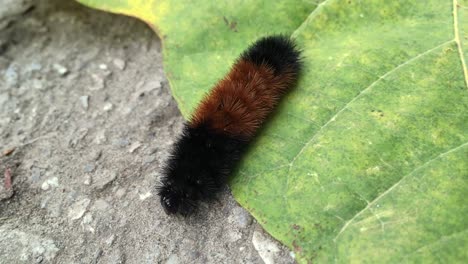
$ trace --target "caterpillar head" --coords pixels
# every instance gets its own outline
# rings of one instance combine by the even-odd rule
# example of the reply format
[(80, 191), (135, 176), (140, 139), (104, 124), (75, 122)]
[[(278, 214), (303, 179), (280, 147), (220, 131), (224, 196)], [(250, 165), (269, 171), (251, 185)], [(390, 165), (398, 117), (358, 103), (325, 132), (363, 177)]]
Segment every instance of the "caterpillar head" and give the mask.
[(199, 200), (209, 200), (213, 198), (223, 185), (232, 165), (238, 158), (238, 151), (232, 149), (239, 148), (239, 142), (224, 135), (217, 134), (204, 127), (193, 128), (186, 126), (181, 136), (173, 147), (170, 157), (163, 168), (161, 182), (158, 192), (160, 199), (162, 205), (167, 214), (178, 214), (186, 215), (190, 214), (194, 211)]
[(178, 190), (174, 188), (170, 185), (167, 184), (159, 188), (158, 193), (160, 197), (160, 201), (162, 206), (164, 210), (167, 214), (175, 214), (179, 213), (182, 215), (186, 216), (194, 212), (196, 205), (197, 200), (196, 197), (182, 190)]
[(176, 177), (162, 179), (163, 183), (158, 188), (158, 194), (160, 197), (160, 201), (163, 208), (167, 214), (180, 214), (184, 216), (190, 215), (195, 211), (197, 204), (200, 200), (209, 200), (217, 190), (218, 188), (212, 180), (208, 179), (201, 179), (198, 177), (194, 178), (188, 177), (184, 177), (185, 181), (177, 181)]

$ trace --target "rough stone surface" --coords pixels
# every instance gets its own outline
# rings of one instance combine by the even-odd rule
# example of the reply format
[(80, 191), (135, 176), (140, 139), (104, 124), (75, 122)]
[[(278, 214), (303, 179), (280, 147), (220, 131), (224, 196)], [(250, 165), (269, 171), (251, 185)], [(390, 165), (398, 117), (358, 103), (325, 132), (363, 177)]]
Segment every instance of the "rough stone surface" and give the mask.
[(13, 21), (18, 18), (19, 15), (26, 11), (33, 6), (33, 4), (34, 0), (2, 0), (0, 6), (0, 30), (1, 30), (8, 26)]
[(252, 216), (244, 209), (240, 207), (236, 207), (238, 208), (234, 208), (230, 214), (228, 219), (231, 222), (235, 225), (237, 225), (241, 228), (248, 228), (252, 223)]
[[(50, 0), (23, 1), (9, 0), (8, 3), (32, 3), (35, 7), (28, 12), (21, 11), (9, 12), (8, 25), (0, 30), (0, 153), (15, 148), (9, 155), (0, 155), (0, 176), (7, 168), (11, 169), (13, 194), (8, 194), (0, 203), (0, 263), (263, 263), (262, 258), (269, 259), (251, 243), (255, 230), (261, 230), (251, 216), (234, 201), (228, 190), (224, 191), (217, 202), (201, 205), (201, 210), (191, 218), (170, 217), (165, 214), (155, 192), (159, 172), (177, 135), (182, 130), (183, 120), (171, 95), (162, 67), (161, 44), (157, 37), (144, 23), (132, 18), (105, 13), (81, 6), (74, 1)], [(274, 259), (275, 263), (292, 263), (287, 249), (278, 244)]]
[(56, 256), (59, 249), (51, 239), (37, 235), (20, 231), (9, 225), (2, 225), (0, 228), (0, 256), (3, 256), (0, 260), (1, 263), (19, 263), (17, 262), (29, 263), (48, 262), (53, 260)]
[(106, 187), (112, 182), (116, 179), (117, 175), (118, 174), (114, 171), (108, 170), (104, 170), (97, 172), (93, 178), (93, 184), (96, 188), (100, 190), (105, 188)]
[(293, 259), (292, 258), (284, 262), (285, 260), (284, 252), (281, 251), (281, 246), (278, 242), (273, 240), (271, 237), (261, 230), (258, 229), (253, 232), (252, 242), (255, 248), (258, 252), (265, 264), (284, 263), (292, 263)]
[(82, 217), (84, 213), (85, 213), (90, 202), (90, 199), (86, 198), (82, 198), (84, 199), (79, 200), (72, 204), (70, 208), (69, 207), (68, 217), (72, 220), (76, 220)]
[(0, 187), (0, 201), (6, 200), (12, 197), (14, 193), (13, 189), (11, 188), (7, 188), (9, 189), (5, 188), (2, 184)]

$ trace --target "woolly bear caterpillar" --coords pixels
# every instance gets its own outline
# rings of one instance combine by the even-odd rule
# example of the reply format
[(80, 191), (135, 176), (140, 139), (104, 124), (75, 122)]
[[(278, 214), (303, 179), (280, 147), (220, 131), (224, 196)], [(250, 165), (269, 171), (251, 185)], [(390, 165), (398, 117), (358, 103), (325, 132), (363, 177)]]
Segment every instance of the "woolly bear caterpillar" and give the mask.
[(163, 208), (167, 214), (181, 214), (185, 216), (193, 212), (199, 200), (208, 200), (214, 198), (239, 160), (243, 151), (267, 117), (278, 103), (282, 95), (291, 88), (297, 80), (301, 68), (300, 53), (292, 40), (284, 36), (269, 36), (260, 39), (254, 43), (245, 51), (235, 63), (228, 74), (220, 81), (214, 87), (201, 102), (184, 128), (182, 134), (174, 145), (171, 156), (165, 166), (158, 191)]

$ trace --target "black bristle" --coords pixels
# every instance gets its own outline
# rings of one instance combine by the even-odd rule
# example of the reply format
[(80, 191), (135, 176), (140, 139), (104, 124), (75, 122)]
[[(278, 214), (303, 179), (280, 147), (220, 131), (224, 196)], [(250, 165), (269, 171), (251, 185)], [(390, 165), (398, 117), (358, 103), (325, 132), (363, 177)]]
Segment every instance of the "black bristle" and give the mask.
[(158, 188), (158, 193), (161, 198), (161, 203), (167, 214), (173, 214), (178, 213), (184, 215), (188, 215), (194, 210), (197, 201), (215, 198), (215, 194), (221, 189), (234, 166), (240, 158), (242, 152), (246, 146), (246, 142), (229, 136), (215, 133), (207, 128), (203, 126), (195, 128), (186, 125), (181, 136), (175, 145), (163, 173), (164, 175)]
[(274, 70), (276, 75), (282, 74), (286, 71), (291, 71), (294, 73), (299, 73), (301, 66), (301, 62), (300, 51), (289, 37), (281, 35), (275, 35), (273, 36), (268, 36), (260, 39), (254, 43), (242, 54), (241, 58), (245, 60), (250, 61), (258, 65), (265, 64), (269, 66)]

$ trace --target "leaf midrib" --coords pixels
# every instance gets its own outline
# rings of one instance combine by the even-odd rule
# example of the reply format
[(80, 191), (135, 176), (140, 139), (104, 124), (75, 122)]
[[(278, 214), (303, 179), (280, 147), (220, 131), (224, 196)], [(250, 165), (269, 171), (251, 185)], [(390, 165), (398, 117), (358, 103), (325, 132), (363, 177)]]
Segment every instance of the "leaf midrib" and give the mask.
[(454, 34), (454, 41), (456, 42), (461, 63), (464, 76), (465, 85), (468, 90), (468, 72), (462, 48), (459, 30), (458, 15), (458, 2), (457, 0), (453, 0), (453, 14)]

